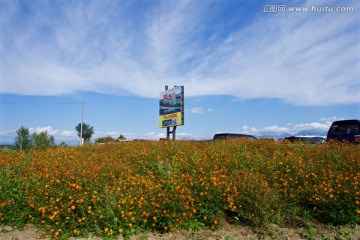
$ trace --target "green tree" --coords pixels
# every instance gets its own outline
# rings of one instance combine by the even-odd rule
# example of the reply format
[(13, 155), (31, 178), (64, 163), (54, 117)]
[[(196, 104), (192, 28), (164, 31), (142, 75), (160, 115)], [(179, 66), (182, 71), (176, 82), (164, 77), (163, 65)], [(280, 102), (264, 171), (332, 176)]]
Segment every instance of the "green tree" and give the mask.
[(109, 136), (105, 137), (100, 137), (95, 140), (95, 143), (113, 143), (117, 141), (113, 138), (114, 137)]
[(123, 140), (126, 140), (126, 136), (125, 138), (121, 133), (120, 136), (116, 139), (121, 141)]
[[(94, 128), (89, 124), (83, 123), (82, 132), (82, 137), (83, 137), (85, 142), (88, 143), (89, 143), (91, 138), (94, 133)], [(78, 133), (79, 138), (81, 135), (81, 123), (79, 123), (75, 128)]]
[(32, 136), (31, 136), (34, 148), (37, 149), (43, 150), (49, 147), (53, 147), (55, 146), (54, 137), (49, 135), (48, 135), (47, 131), (44, 131), (40, 133), (33, 133)]
[(59, 145), (59, 147), (63, 147), (62, 148), (68, 147), (68, 143), (67, 145), (63, 140)]
[(31, 149), (32, 145), (31, 137), (30, 136), (29, 129), (22, 126), (16, 131), (17, 135), (15, 138), (15, 145), (16, 149), (21, 150), (27, 150)]

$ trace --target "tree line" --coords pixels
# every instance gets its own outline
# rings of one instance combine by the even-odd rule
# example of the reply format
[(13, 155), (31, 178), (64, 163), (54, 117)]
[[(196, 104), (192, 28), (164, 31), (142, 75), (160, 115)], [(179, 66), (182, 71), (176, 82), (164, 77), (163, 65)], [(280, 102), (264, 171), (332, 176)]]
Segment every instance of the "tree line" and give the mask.
[[(56, 146), (54, 137), (50, 135), (47, 131), (43, 131), (39, 133), (30, 134), (29, 128), (22, 126), (16, 131), (15, 144), (15, 149), (24, 151), (32, 149), (41, 150), (51, 147), (55, 147)], [(94, 128), (88, 124), (84, 123), (81, 130), (81, 122), (75, 128), (79, 137), (82, 135), (85, 143), (89, 143), (94, 132)], [(68, 145), (64, 142), (62, 142), (58, 145), (63, 147)]]
[[(38, 150), (43, 150), (50, 147), (56, 147), (55, 138), (48, 133), (47, 131), (43, 131), (39, 133), (30, 134), (29, 128), (22, 126), (16, 131), (15, 144), (15, 149), (25, 151), (33, 149)], [(80, 123), (74, 127), (77, 132), (78, 137), (82, 137), (84, 139), (84, 143), (89, 144), (92, 137), (94, 133), (94, 127), (89, 124), (83, 123), (81, 128), (81, 123)], [(121, 134), (117, 139), (113, 138), (110, 136), (104, 137), (100, 137), (95, 140), (95, 143), (111, 143), (127, 139)], [(62, 142), (57, 146), (63, 147), (67, 146), (66, 142)]]
[(50, 147), (54, 147), (55, 145), (55, 141), (54, 137), (49, 135), (47, 131), (43, 131), (40, 133), (34, 133), (30, 135), (29, 129), (22, 126), (16, 131), (17, 135), (15, 138), (15, 148), (20, 150), (39, 149), (44, 149)]

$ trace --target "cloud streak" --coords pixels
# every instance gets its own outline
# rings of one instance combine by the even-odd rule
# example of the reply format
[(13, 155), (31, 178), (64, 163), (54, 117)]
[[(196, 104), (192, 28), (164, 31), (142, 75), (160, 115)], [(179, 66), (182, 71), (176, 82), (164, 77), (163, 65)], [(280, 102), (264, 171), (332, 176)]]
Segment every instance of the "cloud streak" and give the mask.
[(213, 109), (209, 108), (205, 109), (202, 107), (194, 107), (189, 110), (185, 109), (185, 111), (190, 111), (191, 114), (202, 114), (210, 112), (213, 112)]
[(320, 119), (318, 122), (303, 123), (293, 124), (288, 124), (285, 126), (279, 126), (275, 125), (267, 126), (263, 128), (257, 128), (245, 125), (240, 128), (239, 132), (246, 134), (250, 134), (258, 136), (265, 136), (263, 135), (272, 136), (277, 136), (290, 135), (288, 134), (294, 135), (298, 134), (303, 135), (310, 135), (308, 134), (315, 135), (326, 136), (329, 129), (333, 121), (340, 120), (344, 120), (333, 117), (333, 118)]
[[(52, 1), (45, 3), (36, 2), (6, 1), (0, 11), (0, 56), (0, 93), (11, 93), (29, 95), (61, 95), (81, 91), (88, 91), (117, 94), (132, 94), (140, 96), (157, 98), (158, 92), (165, 85), (184, 85), (187, 96), (227, 94), (246, 99), (257, 98), (278, 98), (290, 103), (300, 105), (324, 105), (356, 103), (360, 101), (360, 42), (358, 10), (360, 3), (354, 2), (356, 13), (297, 13), (269, 14), (261, 13), (261, 4), (256, 11), (240, 4), (235, 6), (239, 11), (224, 19), (217, 18), (229, 10), (216, 2), (191, 1), (151, 2), (142, 8), (134, 7), (137, 3), (127, 2), (93, 1), (89, 2), (75, 1), (61, 3)], [(238, 20), (245, 11), (249, 20), (244, 25)], [(303, 5), (316, 3), (309, 1)]]

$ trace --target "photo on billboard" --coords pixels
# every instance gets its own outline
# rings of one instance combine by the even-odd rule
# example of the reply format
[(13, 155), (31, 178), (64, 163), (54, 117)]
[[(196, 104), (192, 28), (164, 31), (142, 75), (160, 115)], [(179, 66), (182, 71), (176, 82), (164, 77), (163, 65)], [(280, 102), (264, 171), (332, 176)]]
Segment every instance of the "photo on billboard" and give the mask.
[(183, 125), (184, 123), (184, 86), (178, 86), (168, 90), (166, 90), (160, 93), (159, 110), (159, 124), (161, 128), (176, 126)]
[(183, 114), (182, 112), (179, 112), (175, 113), (163, 115), (160, 115), (159, 121), (160, 127), (161, 128), (163, 128), (175, 126), (179, 126), (184, 124), (183, 118)]

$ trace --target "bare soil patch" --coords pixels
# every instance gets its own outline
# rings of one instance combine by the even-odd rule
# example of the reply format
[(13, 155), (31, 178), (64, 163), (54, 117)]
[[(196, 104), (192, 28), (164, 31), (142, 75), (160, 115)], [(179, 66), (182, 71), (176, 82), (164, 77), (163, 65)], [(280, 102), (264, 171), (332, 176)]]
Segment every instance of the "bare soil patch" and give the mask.
[[(153, 240), (161, 240), (165, 239), (170, 240), (247, 240), (268, 240), (272, 239), (277, 240), (296, 240), (307, 239), (342, 240), (360, 240), (360, 227), (358, 226), (351, 227), (347, 226), (336, 227), (318, 224), (315, 226), (307, 226), (299, 228), (286, 228), (275, 225), (271, 225), (265, 230), (259, 229), (255, 229), (246, 226), (232, 225), (225, 223), (215, 231), (208, 230), (194, 231), (181, 231), (181, 230), (171, 233), (162, 234), (154, 233), (141, 234), (136, 236), (132, 236), (130, 240), (138, 240), (142, 239)], [(31, 225), (27, 225), (25, 228), (21, 229), (0, 226), (0, 240), (11, 240), (44, 239), (40, 236), (45, 232)], [(85, 238), (79, 238), (71, 237), (70, 240), (85, 240)], [(99, 240), (99, 237), (89, 237), (88, 240)], [(116, 239), (123, 240), (123, 236), (120, 236)]]

